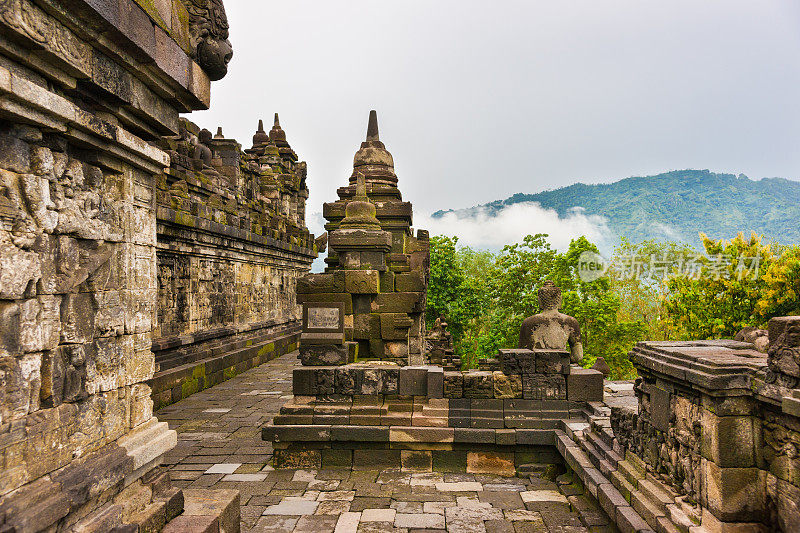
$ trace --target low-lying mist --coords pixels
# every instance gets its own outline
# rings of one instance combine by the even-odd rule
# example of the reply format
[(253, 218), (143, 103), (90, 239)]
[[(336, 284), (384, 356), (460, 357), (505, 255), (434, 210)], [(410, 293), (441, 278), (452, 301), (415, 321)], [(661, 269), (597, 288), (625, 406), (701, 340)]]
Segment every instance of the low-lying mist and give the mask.
[(520, 242), (527, 235), (542, 233), (549, 234), (548, 240), (552, 246), (559, 250), (566, 250), (571, 240), (583, 235), (602, 250), (613, 244), (613, 237), (604, 216), (588, 215), (580, 208), (573, 208), (562, 218), (555, 210), (544, 208), (537, 202), (525, 202), (507, 206), (497, 211), (488, 212), (485, 208), (476, 213), (465, 216), (452, 211), (439, 218), (423, 215), (415, 216), (414, 227), (428, 229), (431, 235), (457, 236), (460, 244), (479, 249), (500, 250), (504, 245)]

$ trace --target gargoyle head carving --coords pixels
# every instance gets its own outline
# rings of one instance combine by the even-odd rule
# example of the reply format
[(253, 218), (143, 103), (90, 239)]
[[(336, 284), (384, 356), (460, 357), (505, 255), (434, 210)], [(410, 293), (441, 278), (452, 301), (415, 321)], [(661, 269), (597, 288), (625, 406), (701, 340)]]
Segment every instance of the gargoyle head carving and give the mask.
[(189, 27), (194, 49), (194, 58), (212, 81), (222, 79), (227, 73), (228, 66), (233, 54), (232, 46), (229, 40), (229, 26), (222, 0), (182, 0), (189, 14)]

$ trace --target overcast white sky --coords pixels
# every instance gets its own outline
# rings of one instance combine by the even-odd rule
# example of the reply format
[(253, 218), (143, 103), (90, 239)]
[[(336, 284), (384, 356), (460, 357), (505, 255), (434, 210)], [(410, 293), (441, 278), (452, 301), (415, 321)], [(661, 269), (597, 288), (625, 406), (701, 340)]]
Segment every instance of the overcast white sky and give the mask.
[(352, 167), (352, 157), (364, 137), (369, 109), (378, 109), (381, 138), (393, 155), (404, 198), (412, 201), (419, 216), (439, 209), (465, 207), (507, 197), (516, 192), (531, 193), (579, 182), (602, 182), (684, 168), (705, 168), (762, 177), (800, 178), (800, 3), (795, 0), (629, 0), (473, 1), (469, 0), (383, 1), (225, 0), (235, 54), (226, 79), (212, 84), (212, 110), (191, 114), (191, 120), (214, 131), (218, 125), (248, 148), (259, 117), (269, 126), (273, 112), (279, 112), (289, 142), (309, 167), (309, 214), (320, 212), (322, 202), (336, 199), (335, 188), (344, 185)]

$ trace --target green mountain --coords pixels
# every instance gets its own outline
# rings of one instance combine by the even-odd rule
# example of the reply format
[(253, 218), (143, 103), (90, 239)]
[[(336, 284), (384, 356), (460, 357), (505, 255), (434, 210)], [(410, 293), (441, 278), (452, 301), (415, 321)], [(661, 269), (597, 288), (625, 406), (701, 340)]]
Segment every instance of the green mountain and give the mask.
[(492, 215), (509, 205), (525, 202), (535, 202), (546, 208), (555, 210), (562, 218), (578, 207), (587, 215), (600, 215), (606, 217), (610, 229), (618, 236), (624, 236), (635, 242), (647, 239), (661, 239), (680, 240), (695, 245), (699, 244), (698, 233), (703, 232), (714, 238), (731, 238), (741, 231), (747, 235), (753, 231), (784, 244), (800, 243), (800, 182), (779, 178), (766, 178), (755, 181), (741, 175), (715, 173), (708, 170), (679, 170), (651, 176), (626, 178), (613, 183), (589, 185), (580, 183), (557, 189), (531, 194), (518, 193), (506, 199), (466, 209), (438, 211), (432, 217), (440, 217), (453, 211), (460, 217), (470, 217), (483, 210)]

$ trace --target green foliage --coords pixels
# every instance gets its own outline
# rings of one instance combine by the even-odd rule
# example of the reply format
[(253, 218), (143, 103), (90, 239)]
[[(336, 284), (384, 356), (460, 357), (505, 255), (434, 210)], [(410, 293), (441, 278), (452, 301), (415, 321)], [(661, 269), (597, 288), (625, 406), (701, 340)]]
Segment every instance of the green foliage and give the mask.
[(781, 249), (779, 254), (765, 269), (762, 279), (764, 286), (759, 300), (756, 305), (756, 313), (760, 320), (764, 322), (774, 316), (800, 315), (800, 246), (792, 246)]
[(607, 272), (612, 292), (618, 296), (621, 303), (618, 313), (620, 321), (641, 323), (644, 328), (642, 339), (655, 340), (665, 340), (677, 338), (675, 326), (666, 319), (664, 303), (667, 293), (664, 272), (657, 267), (666, 260), (686, 260), (696, 256), (695, 249), (685, 244), (666, 241), (647, 240), (637, 244), (623, 237), (611, 256), (612, 267)]
[[(700, 234), (706, 254), (699, 259), (699, 269), (697, 273), (677, 273), (667, 280), (668, 293), (665, 300), (665, 309), (668, 319), (681, 337), (693, 339), (732, 338), (742, 327), (759, 325), (764, 318), (757, 313), (756, 307), (764, 292), (764, 274), (774, 260), (770, 246), (761, 243), (761, 238), (753, 234), (748, 240), (740, 233), (735, 239), (714, 241)], [(744, 271), (742, 267), (754, 266), (752, 257), (760, 265), (752, 272)]]
[[(740, 234), (732, 240), (713, 240), (701, 234), (705, 254), (699, 255), (688, 245), (672, 242), (645, 241), (637, 244), (623, 239), (615, 250), (608, 275), (591, 282), (582, 281), (578, 273), (579, 256), (586, 251), (597, 252), (597, 247), (584, 237), (573, 240), (565, 253), (550, 248), (544, 234), (528, 235), (522, 242), (505, 246), (498, 255), (459, 246), (457, 238), (437, 236), (431, 239), (431, 273), (426, 316), (430, 326), (439, 314), (446, 315), (459, 354), (466, 367), (476, 367), (478, 359), (496, 355), (498, 348), (516, 347), (521, 323), (524, 318), (539, 312), (538, 289), (545, 280), (551, 280), (562, 289), (563, 300), (562, 311), (576, 318), (581, 326), (585, 356), (584, 365), (590, 366), (597, 357), (603, 356), (612, 370), (612, 379), (631, 378), (635, 373), (626, 355), (638, 340), (673, 340), (731, 338), (744, 326), (764, 326), (771, 317), (800, 313), (800, 246), (785, 247), (763, 243), (763, 238), (753, 234), (749, 239)], [(635, 275), (621, 266), (631, 262), (636, 261)]]
[(538, 289), (545, 280), (551, 280), (562, 289), (564, 313), (574, 316), (581, 325), (586, 363), (591, 365), (596, 357), (603, 356), (612, 368), (615, 378), (632, 376), (632, 369), (625, 354), (640, 336), (644, 326), (638, 321), (621, 321), (616, 318), (622, 303), (612, 291), (609, 280), (605, 278), (590, 282), (582, 282), (577, 275), (578, 258), (583, 251), (597, 251), (596, 246), (583, 237), (573, 241), (565, 254), (550, 248), (543, 233), (526, 237), (521, 243), (507, 245), (499, 255), (457, 247), (457, 238), (435, 237), (431, 239), (431, 281), (429, 287), (427, 319), (431, 323), (440, 312), (446, 315), (459, 353), (466, 366), (476, 366), (478, 358), (496, 355), (498, 348), (517, 346), (520, 325), (524, 318), (539, 312)]
[(430, 239), (430, 279), (427, 296), (426, 319), (429, 328), (438, 316), (443, 315), (447, 317), (450, 331), (456, 343), (461, 339), (466, 325), (479, 314), (481, 305), (479, 298), (482, 291), (478, 284), (482, 276), (464, 274), (470, 269), (463, 266), (465, 253), (457, 250), (457, 237), (435, 236)]

